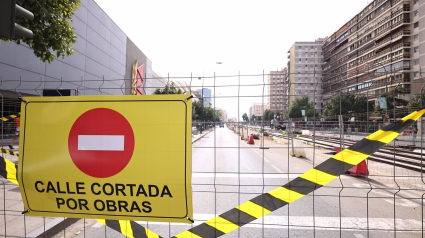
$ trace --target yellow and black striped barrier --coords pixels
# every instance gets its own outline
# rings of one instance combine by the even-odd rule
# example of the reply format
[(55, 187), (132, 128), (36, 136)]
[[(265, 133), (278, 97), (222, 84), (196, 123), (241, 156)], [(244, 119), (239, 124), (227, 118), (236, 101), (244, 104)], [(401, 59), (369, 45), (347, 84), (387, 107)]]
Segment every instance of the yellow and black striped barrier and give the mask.
[(299, 199), (330, 182), (367, 158), (382, 147), (392, 141), (403, 131), (409, 127), (412, 123), (420, 118), (425, 112), (425, 108), (424, 108), (405, 117), (400, 121), (389, 125), (382, 129), (368, 136), (355, 144), (335, 155), (329, 159), (295, 179), (280, 187), (258, 196), (206, 222), (174, 236), (176, 238), (208, 238), (219, 237), (237, 229), (282, 207)]
[(17, 165), (14, 163), (0, 156), (0, 175), (9, 181), (17, 185), (19, 185), (17, 179)]
[(17, 113), (19, 114), (14, 114), (3, 117), (2, 118), (3, 121), (8, 121), (13, 120), (20, 117), (21, 116), (20, 114), (22, 113)]
[[(360, 163), (382, 147), (395, 139), (399, 134), (410, 126), (425, 113), (425, 108), (421, 109), (405, 117), (400, 121), (389, 125), (382, 129), (368, 136), (355, 144), (335, 155), (329, 159), (295, 179), (280, 187), (258, 196), (206, 222), (174, 236), (176, 238), (206, 238), (219, 237), (237, 229), (280, 208), (301, 198), (313, 191), (327, 184), (351, 168)], [(150, 238), (159, 236), (135, 222), (131, 221), (120, 221), (97, 219), (101, 223), (131, 238), (145, 237)], [(0, 156), (0, 175), (12, 182), (18, 184), (16, 178), (17, 165)]]
[(137, 223), (133, 221), (125, 220), (113, 220), (95, 219), (99, 222), (119, 232), (128, 237), (133, 238), (160, 238), (160, 236), (153, 232), (145, 228)]
[[(139, 224), (133, 221), (123, 220), (113, 220), (97, 219), (95, 220), (117, 231), (130, 238), (161, 238), (160, 236), (153, 232), (145, 228)], [(9, 181), (18, 185), (17, 176), (17, 165), (10, 161), (0, 156), (0, 176), (4, 177)]]
[(2, 148), (1, 149), (1, 153), (6, 153), (4, 154), (12, 155), (18, 157), (19, 157), (19, 154), (9, 150)]

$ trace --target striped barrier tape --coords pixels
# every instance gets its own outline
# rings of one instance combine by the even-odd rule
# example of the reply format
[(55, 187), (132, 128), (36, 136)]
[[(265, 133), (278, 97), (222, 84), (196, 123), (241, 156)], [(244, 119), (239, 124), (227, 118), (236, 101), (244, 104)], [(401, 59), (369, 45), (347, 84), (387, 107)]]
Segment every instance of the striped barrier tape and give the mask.
[(391, 142), (402, 132), (425, 113), (425, 107), (420, 110), (413, 113), (403, 118), (401, 121), (393, 123), (367, 137), (339, 153), (295, 179), (280, 187), (258, 196), (206, 222), (194, 227), (173, 237), (175, 238), (210, 238), (219, 237), (237, 229), (278, 209), (301, 198), (310, 193), (327, 184), (336, 178), (364, 160), (383, 146)]
[[(362, 140), (337, 154), (324, 162), (283, 186), (256, 197), (208, 221), (172, 237), (177, 238), (208, 238), (219, 237), (237, 229), (278, 209), (303, 197), (313, 191), (327, 184), (336, 178), (364, 160), (383, 146), (394, 140), (397, 136), (425, 113), (425, 107), (403, 118), (401, 121), (393, 123), (378, 131), (366, 137)], [(133, 221), (119, 221), (98, 219), (99, 222), (131, 238), (146, 237), (160, 237), (156, 234)], [(7, 159), (0, 157), (0, 175), (17, 184), (16, 176), (17, 166)]]
[(95, 219), (99, 222), (119, 232), (128, 237), (133, 238), (161, 238), (160, 236), (153, 232), (145, 228), (137, 223), (133, 221), (125, 220), (115, 220)]
[[(117, 231), (130, 238), (163, 238), (155, 233), (145, 228), (139, 224), (133, 221), (123, 220), (113, 220), (97, 219), (95, 220)], [(18, 185), (17, 176), (17, 165), (14, 163), (0, 156), (0, 176), (4, 177), (9, 181)]]
[(14, 114), (3, 117), (2, 118), (3, 121), (9, 121), (20, 117), (21, 116), (20, 114), (22, 113), (17, 113), (19, 114)]
[(0, 156), (0, 175), (9, 181), (17, 185), (20, 185), (18, 184), (17, 175), (17, 165), (14, 163)]
[(18, 157), (19, 157), (19, 154), (9, 150), (2, 148), (1, 149), (1, 153), (6, 153), (4, 154), (12, 155)]

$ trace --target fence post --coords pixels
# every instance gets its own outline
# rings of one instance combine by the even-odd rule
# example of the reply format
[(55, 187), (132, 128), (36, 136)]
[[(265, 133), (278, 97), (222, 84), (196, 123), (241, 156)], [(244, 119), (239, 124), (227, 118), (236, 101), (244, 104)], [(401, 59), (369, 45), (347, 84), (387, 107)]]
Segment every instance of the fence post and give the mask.
[(344, 130), (343, 117), (342, 115), (338, 115), (339, 124), (340, 136), (340, 147), (342, 151), (343, 149), (343, 144)]

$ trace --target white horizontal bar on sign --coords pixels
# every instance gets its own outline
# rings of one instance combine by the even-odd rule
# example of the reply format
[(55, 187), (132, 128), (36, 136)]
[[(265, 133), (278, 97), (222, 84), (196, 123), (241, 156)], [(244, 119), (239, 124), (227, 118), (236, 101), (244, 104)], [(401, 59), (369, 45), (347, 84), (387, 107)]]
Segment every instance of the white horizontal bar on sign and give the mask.
[(104, 151), (124, 151), (124, 135), (78, 135), (78, 150)]

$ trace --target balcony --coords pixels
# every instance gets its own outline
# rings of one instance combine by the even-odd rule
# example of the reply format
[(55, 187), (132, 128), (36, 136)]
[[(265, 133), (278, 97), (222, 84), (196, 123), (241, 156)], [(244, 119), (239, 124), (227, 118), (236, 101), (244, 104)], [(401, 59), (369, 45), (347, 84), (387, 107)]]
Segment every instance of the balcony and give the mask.
[(390, 48), (387, 49), (382, 51), (378, 53), (376, 53), (374, 58), (375, 58), (388, 53), (392, 51), (392, 49)]
[(384, 44), (387, 43), (392, 40), (392, 37), (388, 37), (382, 40), (378, 43), (375, 44), (376, 47)]

